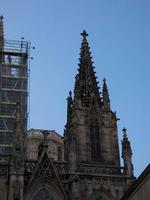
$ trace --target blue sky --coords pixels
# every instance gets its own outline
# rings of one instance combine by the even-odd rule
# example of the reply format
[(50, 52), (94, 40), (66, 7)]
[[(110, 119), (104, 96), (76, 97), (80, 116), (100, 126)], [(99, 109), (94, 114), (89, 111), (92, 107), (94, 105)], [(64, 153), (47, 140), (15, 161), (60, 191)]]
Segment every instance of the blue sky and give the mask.
[(63, 135), (63, 130), (66, 120), (66, 100), (69, 90), (74, 88), (74, 78), (77, 71), (81, 40), (80, 34), (85, 28), (89, 35), (88, 40), (90, 45), (94, 63), (99, 81), (101, 87), (104, 76), (107, 80), (111, 101), (112, 110), (117, 111), (117, 115), (120, 120), (118, 123), (119, 141), (122, 139), (122, 129), (124, 125), (128, 130), (128, 135), (132, 145), (133, 153), (133, 161), (136, 175), (139, 175), (149, 162), (150, 148), (150, 88), (150, 28), (149, 24), (150, 20), (150, 0), (91, 0), (31, 0), (1, 0), (0, 12), (4, 15), (5, 31), (5, 37), (8, 39), (15, 39), (19, 40), (22, 36), (27, 40), (31, 42), (35, 49), (31, 51), (31, 55), (35, 59), (31, 60), (30, 73), (30, 128), (35, 128), (54, 129)]

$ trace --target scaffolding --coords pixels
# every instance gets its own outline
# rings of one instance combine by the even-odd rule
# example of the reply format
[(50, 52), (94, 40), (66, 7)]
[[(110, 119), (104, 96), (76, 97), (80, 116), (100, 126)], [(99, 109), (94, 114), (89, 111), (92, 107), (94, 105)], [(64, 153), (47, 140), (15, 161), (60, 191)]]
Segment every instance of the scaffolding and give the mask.
[(1, 38), (0, 43), (0, 153), (3, 152), (10, 153), (11, 148), (13, 140), (13, 131), (15, 119), (16, 105), (18, 101), (21, 105), (22, 109), (22, 113), (23, 127), (25, 133), (27, 130), (27, 118), (28, 112), (27, 114), (28, 94), (28, 62), (30, 43), (26, 41), (24, 41), (23, 37), (21, 41), (7, 40), (5, 40)]

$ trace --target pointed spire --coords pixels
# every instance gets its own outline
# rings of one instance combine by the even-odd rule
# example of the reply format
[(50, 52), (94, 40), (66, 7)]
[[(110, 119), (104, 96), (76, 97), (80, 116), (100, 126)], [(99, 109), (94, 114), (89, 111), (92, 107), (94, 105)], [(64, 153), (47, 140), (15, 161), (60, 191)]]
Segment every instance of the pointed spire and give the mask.
[(3, 17), (1, 14), (0, 19), (0, 50), (2, 50), (4, 45), (4, 28), (3, 21)]
[(110, 111), (110, 100), (108, 91), (105, 77), (103, 80), (103, 93), (102, 91), (103, 99), (103, 107), (105, 111)]
[(125, 172), (124, 172), (126, 175), (133, 176), (134, 171), (133, 173), (132, 155), (132, 151), (131, 147), (130, 142), (128, 139), (127, 134), (127, 129), (124, 127), (122, 131), (123, 131), (123, 135), (122, 146), (122, 156), (124, 163)]
[(128, 139), (127, 133), (127, 129), (125, 127), (122, 129), (123, 133), (123, 137), (122, 144), (124, 152), (130, 154), (128, 155), (132, 155), (132, 152), (130, 142)]
[[(75, 100), (89, 100), (89, 102), (92, 94), (93, 93), (98, 102), (99, 105), (100, 103), (100, 96), (98, 84), (97, 79), (96, 81), (97, 77), (95, 75), (94, 66), (93, 68), (93, 63), (90, 51), (90, 48), (87, 39), (88, 33), (84, 30), (81, 34), (83, 38), (82, 41), (81, 46), (80, 57), (79, 61), (80, 60), (79, 66), (78, 73), (76, 76), (74, 92), (74, 96)], [(86, 105), (88, 105), (87, 103)]]
[(67, 99), (67, 126), (70, 126), (71, 120), (71, 115), (73, 102), (72, 97), (72, 92), (70, 89), (69, 94), (69, 95)]

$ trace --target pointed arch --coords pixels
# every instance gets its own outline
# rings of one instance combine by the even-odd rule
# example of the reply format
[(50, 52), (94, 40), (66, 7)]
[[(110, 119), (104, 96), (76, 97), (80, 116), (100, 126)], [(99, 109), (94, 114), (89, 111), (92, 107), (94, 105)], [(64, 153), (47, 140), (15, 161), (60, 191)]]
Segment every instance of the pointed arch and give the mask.
[[(42, 151), (33, 173), (28, 183), (25, 193), (25, 200), (34, 200), (34, 196), (35, 197), (38, 191), (42, 196), (41, 192), (44, 190), (47, 191), (47, 195), (51, 196), (55, 200), (62, 200), (66, 199), (66, 195), (61, 181), (57, 172), (54, 167), (53, 162), (49, 157), (47, 153), (46, 149), (42, 149), (44, 150)], [(46, 199), (42, 199), (40, 200), (44, 200)]]
[[(30, 189), (27, 193), (25, 197), (25, 200), (63, 200), (65, 199), (63, 194), (61, 190), (55, 182), (45, 177), (46, 178), (41, 178), (35, 181), (37, 182), (33, 183)], [(41, 196), (41, 199), (37, 198), (40, 196)]]

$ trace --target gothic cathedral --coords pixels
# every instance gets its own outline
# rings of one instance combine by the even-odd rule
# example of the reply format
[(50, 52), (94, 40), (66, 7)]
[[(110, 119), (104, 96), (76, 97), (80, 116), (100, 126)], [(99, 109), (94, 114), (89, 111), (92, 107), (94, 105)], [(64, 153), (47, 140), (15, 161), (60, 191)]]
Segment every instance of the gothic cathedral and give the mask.
[[(24, 130), (24, 121), (22, 115), (22, 104), (18, 102), (15, 107), (15, 121), (13, 124), (13, 134), (12, 147), (9, 153), (1, 153), (0, 158), (0, 200), (119, 200), (127, 190), (130, 185), (134, 182), (135, 178), (133, 173), (132, 156), (132, 152), (125, 128), (123, 129), (122, 152), (122, 156), (124, 163), (123, 168), (120, 163), (120, 156), (118, 140), (117, 119), (116, 113), (111, 110), (110, 100), (106, 80), (103, 80), (103, 84), (102, 93), (100, 93), (91, 55), (89, 49), (89, 45), (87, 39), (88, 34), (83, 30), (79, 66), (75, 80), (74, 93), (70, 91), (67, 100), (67, 123), (66, 123), (63, 137), (54, 131), (32, 129), (25, 133)], [(1, 72), (6, 67), (12, 68), (13, 65), (17, 65), (12, 61), (7, 63), (5, 56), (5, 49), (1, 44), (0, 52), (2, 55), (0, 65)], [(18, 75), (9, 74), (8, 78), (16, 80)], [(0, 95), (5, 89), (0, 87)], [(3, 104), (2, 99), (0, 99), (1, 106)], [(2, 81), (4, 77), (0, 75)]]

